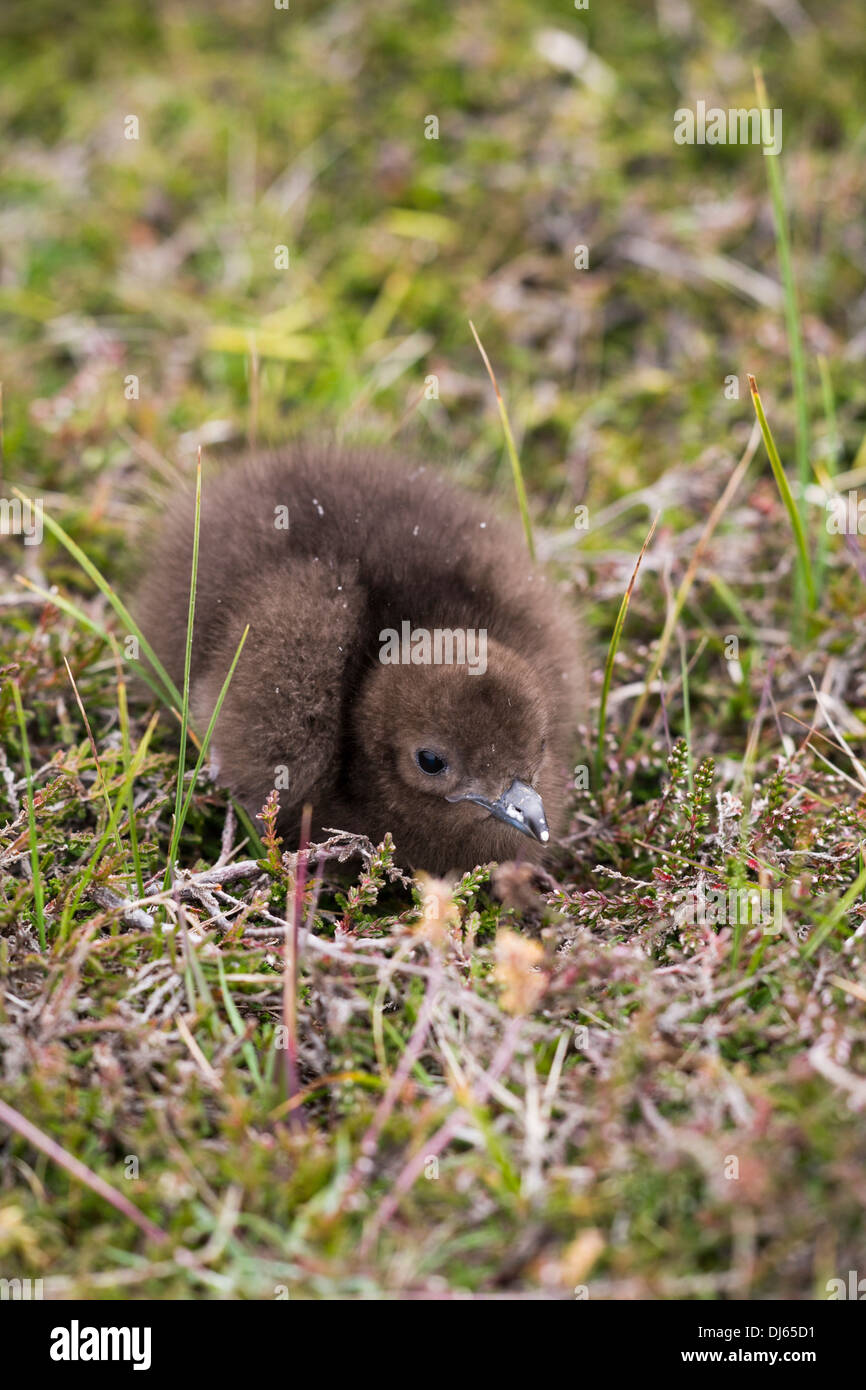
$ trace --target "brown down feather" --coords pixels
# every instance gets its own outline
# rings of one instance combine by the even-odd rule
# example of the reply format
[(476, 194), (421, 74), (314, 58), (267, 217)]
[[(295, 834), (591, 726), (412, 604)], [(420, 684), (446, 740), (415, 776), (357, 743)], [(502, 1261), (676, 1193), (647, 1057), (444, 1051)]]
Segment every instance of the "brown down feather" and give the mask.
[[(212, 753), (215, 774), (255, 816), (275, 784), (280, 785), (280, 831), (296, 844), (304, 802), (313, 806), (313, 833), (334, 827), (380, 839), (390, 830), (400, 862), (440, 874), (493, 860), (542, 859), (548, 849), (471, 802), (449, 802), (445, 797), (468, 785), (495, 799), (516, 776), (541, 793), (553, 843), (561, 833), (577, 722), (583, 707), (583, 675), (578, 623), (552, 582), (529, 562), (524, 537), (516, 527), (497, 518), (490, 502), (460, 490), (430, 466), (374, 448), (329, 446), (310, 443), (248, 457), (204, 478), (190, 689), (193, 718), (205, 727), (245, 625), (252, 627), (215, 730)], [(175, 682), (182, 684), (193, 535), (193, 498), (176, 499), (161, 520), (136, 605), (142, 629)], [(390, 665), (380, 662), (381, 631), (400, 628), (405, 619), (413, 629), (487, 630), (487, 672), (473, 675), (465, 665)], [(447, 773), (433, 778), (418, 769), (413, 753), (428, 746), (442, 751), (450, 761)]]

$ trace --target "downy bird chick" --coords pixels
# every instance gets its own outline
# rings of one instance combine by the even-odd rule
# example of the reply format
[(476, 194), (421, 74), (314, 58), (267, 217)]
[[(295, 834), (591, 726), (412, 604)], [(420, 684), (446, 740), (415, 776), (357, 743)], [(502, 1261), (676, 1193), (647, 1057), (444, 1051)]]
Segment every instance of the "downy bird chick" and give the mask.
[[(572, 740), (581, 704), (580, 650), (576, 625), (550, 582), (529, 563), (523, 534), (494, 518), (489, 503), (461, 492), (433, 470), (378, 450), (305, 444), (240, 461), (204, 483), (190, 688), (191, 714), (201, 730), (206, 727), (245, 625), (251, 628), (216, 726), (211, 749), (214, 774), (255, 815), (273, 788), (278, 788), (280, 833), (297, 843), (303, 805), (312, 804), (314, 837), (327, 827), (365, 834), (377, 843), (391, 831), (400, 863), (442, 874), (493, 860), (541, 859), (562, 828)], [(188, 497), (165, 517), (139, 597), (139, 624), (175, 682), (182, 684), (193, 539), (193, 501)]]

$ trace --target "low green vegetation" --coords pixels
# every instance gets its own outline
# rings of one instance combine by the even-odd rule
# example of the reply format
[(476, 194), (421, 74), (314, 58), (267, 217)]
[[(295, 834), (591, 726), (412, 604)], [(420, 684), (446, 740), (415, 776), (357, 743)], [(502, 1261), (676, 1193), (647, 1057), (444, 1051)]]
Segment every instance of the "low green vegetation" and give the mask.
[[(0, 1276), (42, 1278), (49, 1297), (284, 1297), (823, 1298), (829, 1279), (863, 1268), (866, 1074), (866, 555), (856, 523), (856, 491), (865, 484), (863, 67), (866, 37), (856, 5), (609, 5), (344, 3), (304, 12), (230, 3), (82, 6), (58, 22), (49, 5), (4, 5), (0, 92), (0, 284), (3, 498), (42, 502), (43, 544), (0, 536)], [(248, 824), (207, 776), (209, 730), (189, 728), (188, 696), (153, 665), (126, 608), (151, 529), (177, 491), (236, 450), (323, 428), (387, 440), (499, 495), (586, 616), (591, 702), (575, 753), (573, 817), (550, 874), (488, 864), (448, 885), (400, 873), (393, 848), (344, 835), (301, 849), (278, 842), (270, 806)], [(672, 115), (683, 104), (754, 105), (756, 64), (785, 124), (777, 163), (752, 146), (677, 146)], [(501, 411), (469, 322), (495, 369)]]

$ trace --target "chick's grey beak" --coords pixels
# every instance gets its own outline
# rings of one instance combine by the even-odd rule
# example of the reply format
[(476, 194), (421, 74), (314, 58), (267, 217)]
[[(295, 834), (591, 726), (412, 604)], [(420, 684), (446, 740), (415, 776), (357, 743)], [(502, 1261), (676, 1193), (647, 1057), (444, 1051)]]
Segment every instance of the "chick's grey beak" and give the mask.
[(469, 800), (486, 808), (493, 816), (523, 833), (545, 844), (550, 838), (542, 800), (538, 793), (526, 783), (517, 779), (493, 802), (479, 795), (469, 794), (457, 799)]

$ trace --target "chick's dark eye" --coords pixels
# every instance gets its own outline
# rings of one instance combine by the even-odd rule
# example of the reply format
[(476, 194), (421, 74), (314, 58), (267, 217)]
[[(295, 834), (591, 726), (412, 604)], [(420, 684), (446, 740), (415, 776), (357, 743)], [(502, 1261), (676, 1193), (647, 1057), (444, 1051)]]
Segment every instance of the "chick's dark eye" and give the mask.
[(415, 754), (416, 763), (423, 772), (429, 775), (437, 775), (447, 770), (447, 762), (432, 750), (420, 749)]

